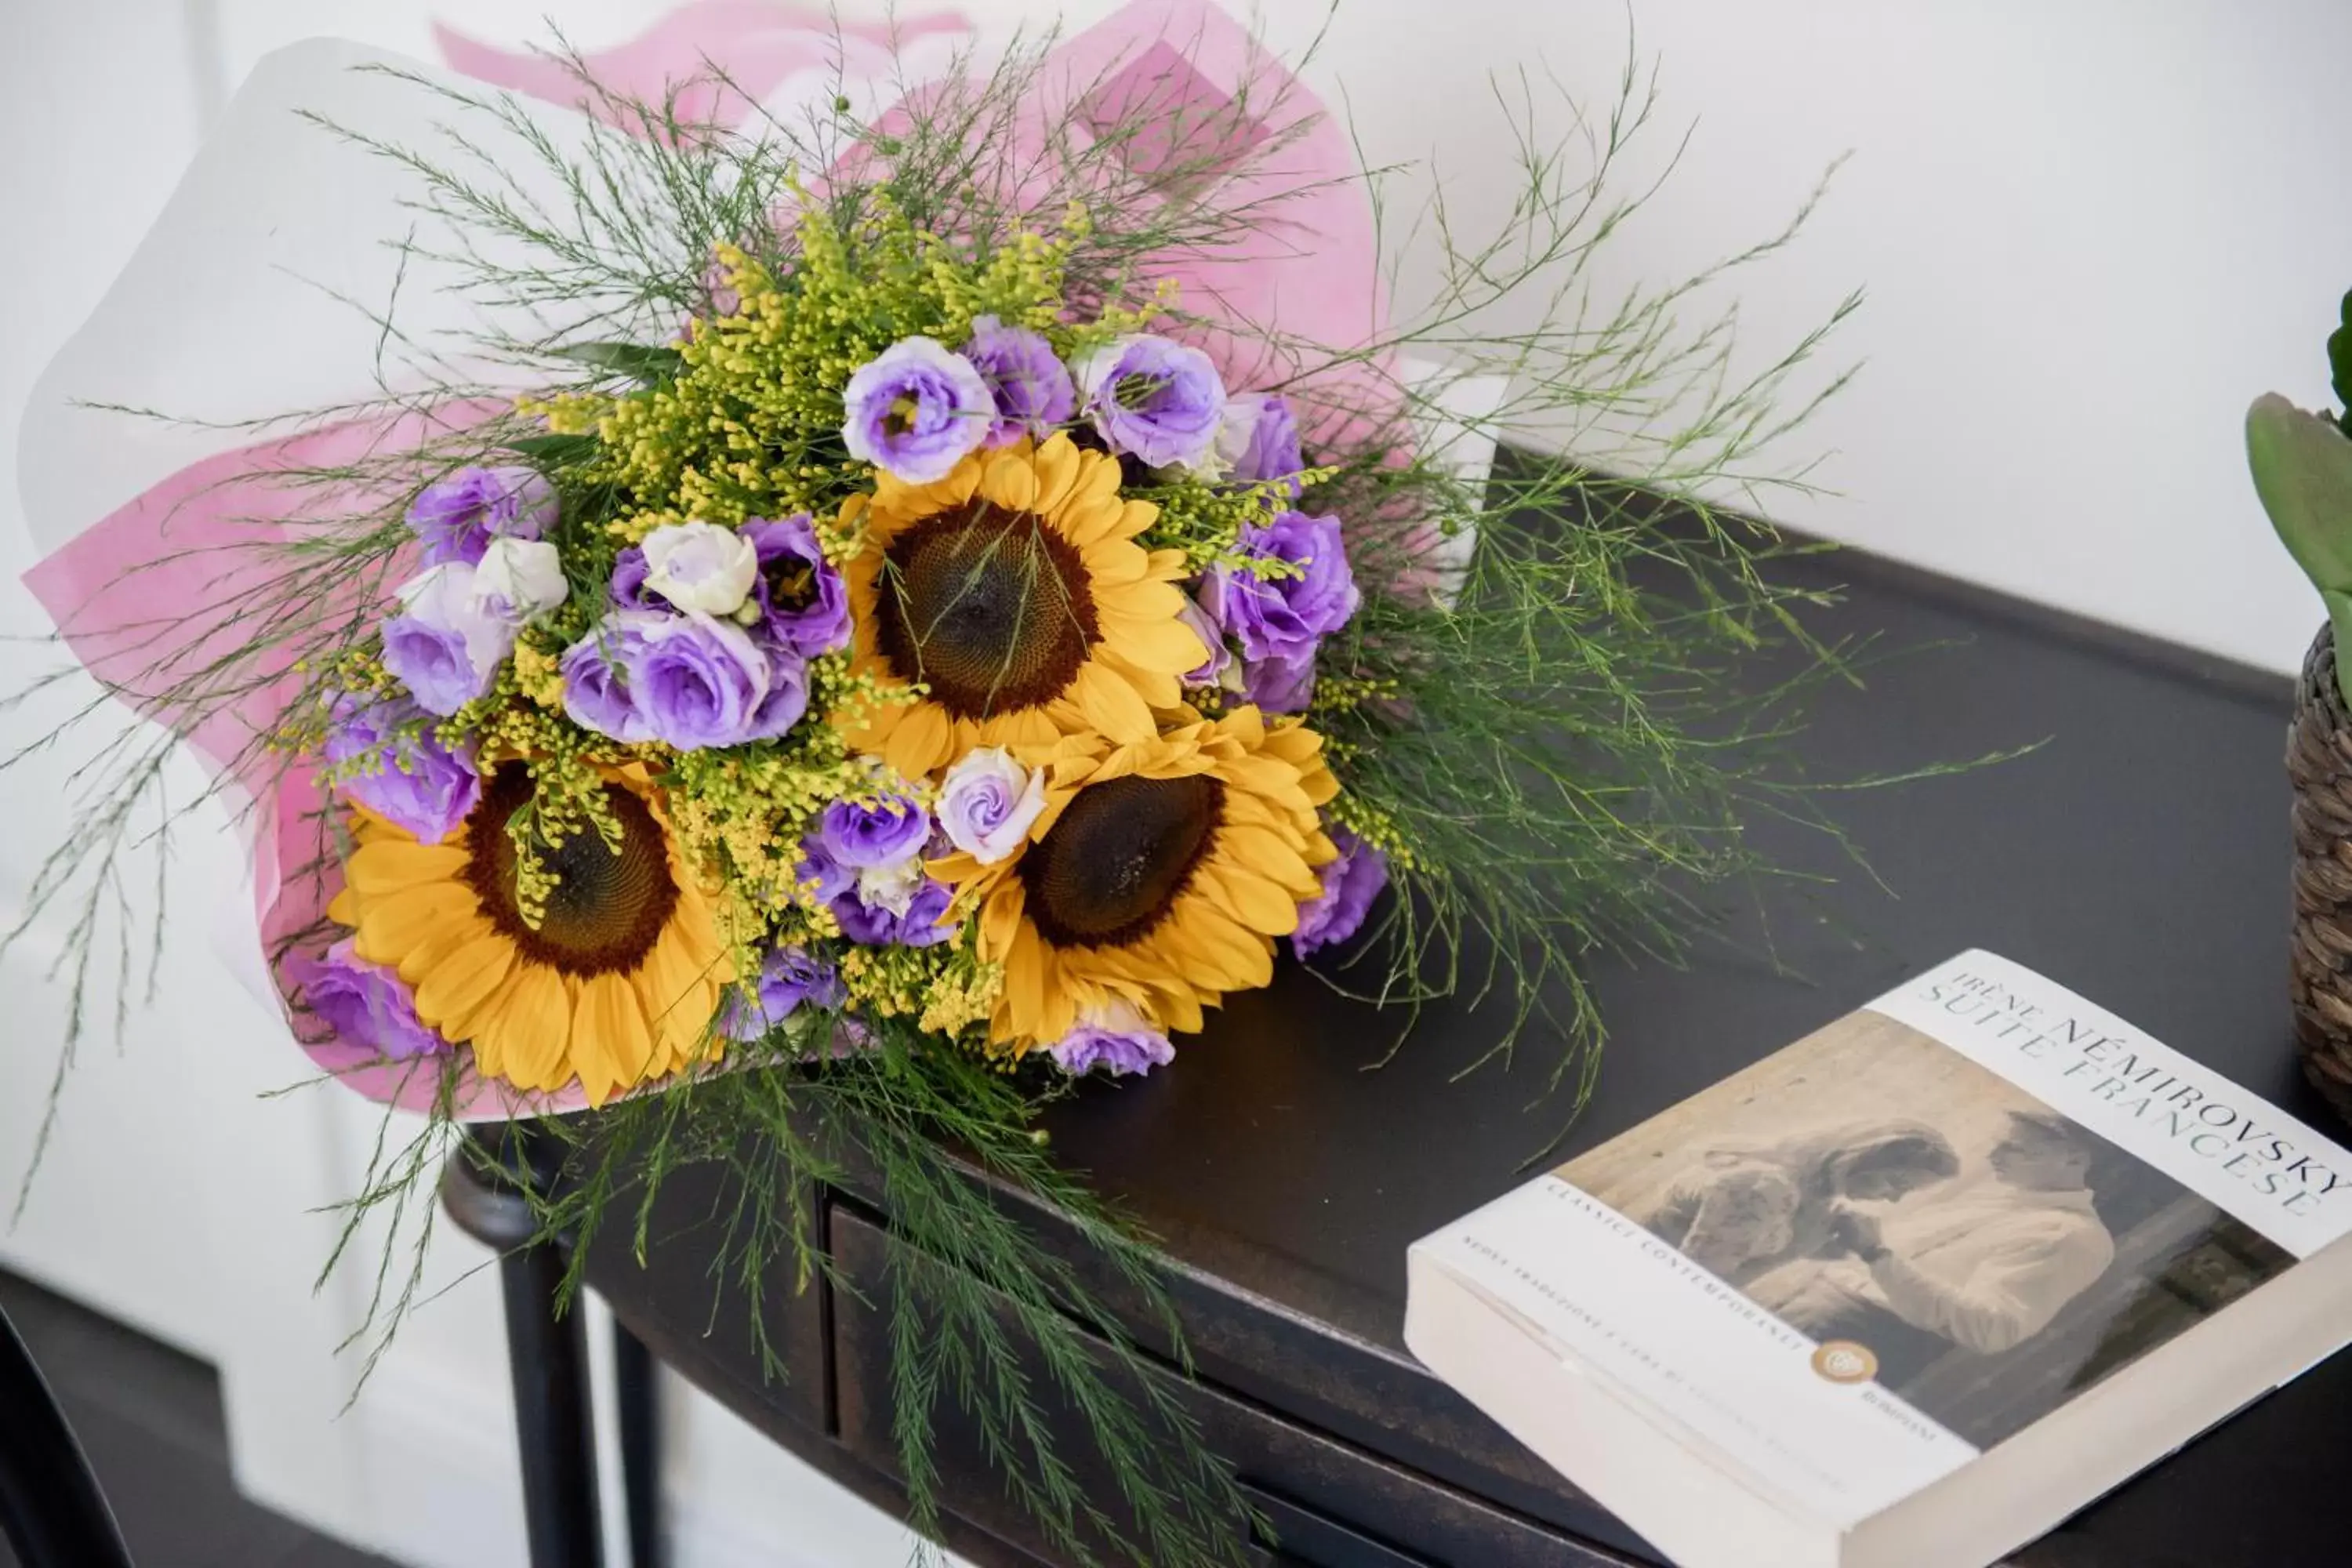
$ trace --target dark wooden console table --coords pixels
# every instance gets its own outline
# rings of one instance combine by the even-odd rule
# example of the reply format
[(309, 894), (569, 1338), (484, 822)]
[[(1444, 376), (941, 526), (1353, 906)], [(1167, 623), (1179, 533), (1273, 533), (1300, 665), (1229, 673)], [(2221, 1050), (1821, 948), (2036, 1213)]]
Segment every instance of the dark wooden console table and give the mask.
[[(2289, 796), (2280, 766), (2291, 685), (1850, 555), (1793, 568), (1853, 588), (1822, 627), (1924, 650), (1873, 668), (1867, 689), (1825, 691), (1801, 743), (1816, 776), (1832, 779), (2049, 741), (2007, 766), (1830, 800), (1885, 888), (1788, 823), (1759, 821), (1755, 836), (1787, 864), (1840, 879), (1769, 890), (1771, 963), (1754, 914), (1736, 910), (1687, 968), (1605, 960), (1592, 969), (1612, 1036), (1595, 1096), (1564, 1148), (1592, 1146), (1960, 949), (1983, 945), (2032, 965), (2325, 1127), (2329, 1115), (2295, 1072), (2285, 996)], [(1377, 1072), (1397, 1025), (1290, 965), (1272, 989), (1240, 998), (1150, 1081), (1084, 1093), (1053, 1117), (1055, 1145), (1159, 1235), (1179, 1263), (1203, 1426), (1281, 1531), (1255, 1560), (1286, 1568), (1591, 1568), (1657, 1563), (1654, 1552), (1418, 1366), (1402, 1346), (1405, 1248), (1412, 1239), (1514, 1185), (1563, 1120), (1559, 1104), (1538, 1104), (1546, 1042), (1530, 1041), (1517, 1067), (1448, 1080), (1502, 1028), (1502, 1008), (1429, 1010), (1409, 1048)], [(587, 1279), (661, 1362), (858, 1493), (894, 1507), (885, 1336), (870, 1305), (822, 1290), (775, 1309), (791, 1381), (762, 1380), (734, 1293), (709, 1278), (710, 1177), (674, 1174), (646, 1268), (615, 1238), (587, 1260)], [(2335, 1568), (2352, 1559), (2343, 1475), (2352, 1459), (2352, 1355), (2336, 1356), (2101, 1502), (2016, 1560), (2021, 1568)], [(585, 1451), (573, 1348), (543, 1333), (546, 1267), (518, 1258), (507, 1265), (537, 1528), (536, 1568), (584, 1568), (587, 1532), (563, 1524)], [(954, 1549), (984, 1566), (1050, 1563), (950, 1420), (942, 1454)], [(883, 1213), (856, 1190), (824, 1194), (829, 1244), (843, 1268), (878, 1299)], [(452, 1196), (473, 1228), (499, 1233), (461, 1174)]]

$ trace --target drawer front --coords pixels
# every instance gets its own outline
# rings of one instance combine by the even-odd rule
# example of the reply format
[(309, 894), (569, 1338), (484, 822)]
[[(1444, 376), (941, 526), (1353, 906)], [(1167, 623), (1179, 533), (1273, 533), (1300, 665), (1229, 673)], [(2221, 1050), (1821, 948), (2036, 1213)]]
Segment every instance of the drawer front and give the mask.
[[(1633, 1568), (1633, 1562), (1508, 1512), (1213, 1388), (1186, 1384), (1173, 1372), (1153, 1371), (1181, 1396), (1214, 1451), (1223, 1457), (1277, 1533), (1276, 1539), (1252, 1537), (1247, 1521), (1236, 1517), (1233, 1528), (1262, 1568)], [(886, 1234), (860, 1210), (836, 1204), (828, 1218), (831, 1250), (847, 1289), (834, 1292), (832, 1318), (838, 1440), (865, 1462), (895, 1475), (887, 1314), (891, 1282)], [(943, 1400), (935, 1413), (936, 1458), (944, 1506), (980, 1527), (1055, 1562), (991, 1468), (967, 1419)], [(1062, 1451), (1099, 1504), (1117, 1498), (1116, 1487), (1079, 1435), (1084, 1429), (1071, 1413), (1055, 1409), (1053, 1415)], [(1049, 1376), (1016, 1340), (1032, 1386), (1051, 1409)]]

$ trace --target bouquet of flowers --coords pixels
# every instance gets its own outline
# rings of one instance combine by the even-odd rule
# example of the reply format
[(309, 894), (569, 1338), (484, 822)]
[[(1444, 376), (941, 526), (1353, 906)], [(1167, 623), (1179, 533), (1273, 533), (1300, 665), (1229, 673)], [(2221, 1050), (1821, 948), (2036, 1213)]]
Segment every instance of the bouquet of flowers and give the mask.
[[(1716, 482), (1761, 483), (1778, 392), (1814, 339), (1737, 378), (1723, 320), (1677, 324), (1691, 282), (1597, 310), (1572, 285), (1626, 207), (1603, 195), (1608, 163), (1646, 110), (1636, 84), (1588, 169), (1529, 141), (1524, 195), (1486, 239), (1442, 222), (1439, 279), (1417, 315), (1392, 316), (1376, 177), (1313, 98), (1212, 6), (1146, 0), (1095, 31), (855, 102), (845, 84), (792, 121), (769, 109), (735, 126), (577, 74), (578, 115), (394, 65), (310, 50), (266, 65), (180, 198), (214, 233), (268, 233), (280, 274), (349, 266), (316, 293), (373, 337), (372, 396), (217, 413), (53, 386), (27, 500), (58, 547), (30, 579), (82, 663), (161, 729), (114, 749), (86, 827), (49, 862), (38, 900), (100, 900), (173, 743), (196, 746), (254, 839), (259, 938), (296, 1033), (321, 1071), (407, 1113), (352, 1215), (414, 1212), (464, 1122), (594, 1109), (565, 1181), (536, 1194), (550, 1235), (623, 1222), (683, 1160), (729, 1162), (751, 1196), (729, 1233), (736, 1287), (800, 1289), (827, 1266), (802, 1194), (856, 1160), (887, 1189), (897, 1262), (929, 1313), (899, 1320), (901, 1464), (924, 1523), (929, 1411), (946, 1394), (978, 1412), (1019, 1495), (1085, 1559), (1204, 1562), (1229, 1553), (1235, 1497), (1177, 1406), (1130, 1408), (1114, 1378), (1129, 1342), (1080, 1284), (969, 1179), (975, 1169), (1056, 1203), (1149, 1293), (1155, 1258), (1031, 1136), (1034, 1108), (1079, 1077), (1165, 1068), (1223, 999), (1329, 949), (1332, 979), (1405, 1005), (1454, 984), (1495, 984), (1520, 1021), (1554, 1008), (1561, 1081), (1598, 1034), (1570, 959), (1601, 940), (1672, 943), (1689, 880), (1744, 870), (1738, 804), (1776, 784), (1754, 748), (1780, 721), (1723, 694), (1723, 665), (1793, 629), (1790, 598), (1758, 573), (1771, 536), (1704, 503)], [(1123, 1510), (1073, 1495), (1058, 1458), (1029, 1446), (1038, 1398), (1075, 1402), (1129, 1484)], [(1561, 422), (1624, 437), (1625, 474), (1530, 456), (1486, 472), (1497, 433)], [(139, 493), (89, 526), (72, 453), (154, 430)], [(1003, 1311), (1045, 1345), (1059, 1388), (1041, 1393), (986, 1349)], [(308, 387), (322, 344), (281, 331), (260, 346), (266, 386)], [(160, 263), (142, 257), (92, 332), (152, 314)], [(381, 246), (330, 247), (369, 203)], [(296, 128), (307, 158), (273, 176), (256, 174)], [(1522, 301), (1552, 313), (1504, 331), (1479, 323)], [(1688, 498), (1687, 527), (1653, 521), (1658, 490)], [(1491, 969), (1465, 976), (1452, 957), (1475, 934)]]

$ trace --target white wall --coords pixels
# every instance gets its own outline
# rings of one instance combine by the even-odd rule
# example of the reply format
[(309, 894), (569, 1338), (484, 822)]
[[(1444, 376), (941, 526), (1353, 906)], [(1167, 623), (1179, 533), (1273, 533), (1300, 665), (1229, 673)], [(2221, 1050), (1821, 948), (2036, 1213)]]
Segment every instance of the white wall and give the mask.
[[(1790, 343), (1856, 286), (1868, 300), (1832, 345), (1864, 369), (1810, 433), (1838, 495), (1783, 503), (1782, 521), (1967, 578), (2282, 670), (2294, 668), (2320, 618), (2316, 599), (2275, 544), (2245, 479), (2239, 421), (2254, 394), (2276, 387), (2309, 406), (2329, 402), (2322, 345), (2352, 271), (2352, 141), (2340, 133), (2343, 63), (2352, 58), (2352, 6), (2336, 0), (1686, 0), (1624, 6), (1612, 0), (1348, 0), (1322, 65), (1349, 88), (1369, 152), (1381, 161), (1439, 149), (1455, 195), (1493, 199), (1495, 117), (1480, 98), (1488, 65), (1538, 58), (1589, 101), (1606, 101), (1630, 18), (1664, 68), (1664, 143), (1695, 117), (1690, 150), (1643, 216), (1611, 241), (1603, 275), (1624, 283), (1676, 278), (1776, 226), (1838, 154), (1852, 152), (1801, 243), (1742, 281), (1742, 338), (1759, 350)], [(1296, 27), (1321, 7), (1274, 0), (1271, 14)]]
[[(1613, 244), (1600, 275), (1618, 286), (1676, 277), (1777, 226), (1838, 153), (1853, 153), (1802, 244), (1742, 284), (1744, 338), (1759, 354), (1801, 334), (1855, 285), (1870, 297), (1836, 347), (1865, 370), (1812, 429), (1836, 496), (1790, 500), (1785, 521), (1922, 563), (2284, 670), (2318, 622), (2316, 604), (2269, 537), (2243, 476), (2237, 418), (2252, 394), (2274, 386), (2309, 404), (2326, 400), (2319, 342), (2352, 270), (2352, 141), (2341, 134), (2339, 74), (2352, 52), (2352, 8), (2336, 0), (1637, 0), (1638, 48), (1664, 61), (1660, 154), (1692, 117), (1697, 132), (1674, 178)], [(348, 1190), (367, 1114), (358, 1106), (259, 1101), (298, 1068), (275, 1024), (229, 981), (201, 936), (236, 858), (217, 823), (186, 840), (159, 1007), (135, 1016), (122, 1053), (102, 1039), (70, 1086), (63, 1131), (22, 1226), (0, 1240), (0, 1256), (223, 1363), (242, 1474), (268, 1499), (424, 1563), (463, 1563), (520, 1554), (493, 1283), (455, 1241), (436, 1265), (455, 1288), (420, 1316), (353, 1417), (333, 1422), (352, 1367), (328, 1353), (357, 1308), (348, 1294), (306, 1294), (324, 1238), (310, 1207)], [(334, 32), (426, 54), (436, 12), (488, 38), (521, 41), (549, 12), (585, 47), (620, 41), (661, 9), (650, 0), (25, 0), (0, 7), (0, 207), (12, 220), (0, 273), (0, 433), (10, 433), (37, 368), (102, 289), (185, 163), (203, 119), (261, 53), (301, 36)], [(1455, 199), (1488, 210), (1503, 195), (1484, 72), (1493, 63), (1539, 62), (1590, 101), (1605, 99), (1627, 45), (1621, 0), (1345, 0), (1312, 79), (1347, 86), (1368, 151), (1379, 162), (1438, 153)], [(681, 1393), (671, 1483), (691, 1563), (797, 1562), (842, 1568), (901, 1561), (898, 1531)], [(22, 1165), (62, 1016), (58, 994), (38, 984), (46, 928), (0, 970), (18, 1026), (0, 1063), (0, 1183)], [(44, 759), (0, 776), (0, 921), (68, 818), (63, 763)], [(13, 439), (0, 439), (0, 631), (43, 625), (13, 577), (27, 562), (14, 515)], [(1267, 0), (1263, 14), (1277, 44), (1297, 45), (1321, 22), (1323, 0)], [(968, 0), (963, 12), (994, 29), (1043, 8), (1019, 0)], [(35, 668), (34, 650), (0, 647), (0, 687)], [(1104, 15), (1108, 0), (1079, 0), (1073, 20)]]

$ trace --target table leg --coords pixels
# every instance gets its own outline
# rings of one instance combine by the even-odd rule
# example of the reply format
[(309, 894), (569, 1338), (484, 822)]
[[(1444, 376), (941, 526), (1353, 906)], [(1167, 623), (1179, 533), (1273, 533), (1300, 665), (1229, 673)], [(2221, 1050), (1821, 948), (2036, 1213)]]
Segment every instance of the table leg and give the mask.
[(556, 1316), (557, 1295), (564, 1263), (555, 1247), (539, 1247), (512, 1249), (500, 1259), (506, 1321), (514, 1390), (530, 1568), (603, 1568), (602, 1521), (599, 1508), (593, 1430), (583, 1326), (577, 1313)]
[(566, 1259), (560, 1246), (541, 1240), (528, 1193), (551, 1179), (562, 1151), (554, 1141), (523, 1124), (484, 1124), (468, 1132), (469, 1149), (449, 1161), (441, 1184), (443, 1202), (461, 1228), (498, 1250), (515, 1405), (530, 1568), (603, 1568), (602, 1521), (598, 1502), (595, 1443), (584, 1333), (578, 1313), (557, 1313)]
[(614, 1363), (622, 1474), (632, 1568), (667, 1568), (661, 1510), (660, 1453), (656, 1363), (646, 1344), (615, 1319), (613, 1330)]

